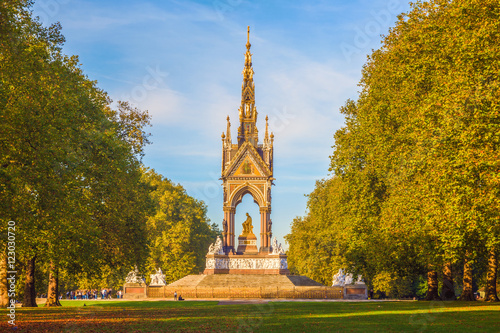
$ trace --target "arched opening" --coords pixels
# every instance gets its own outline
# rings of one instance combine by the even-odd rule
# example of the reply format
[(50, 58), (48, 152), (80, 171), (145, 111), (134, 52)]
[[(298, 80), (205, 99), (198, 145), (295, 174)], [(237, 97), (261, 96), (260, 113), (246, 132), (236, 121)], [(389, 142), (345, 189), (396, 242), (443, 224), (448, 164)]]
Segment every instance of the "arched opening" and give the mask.
[[(227, 204), (224, 208), (224, 221), (227, 221), (226, 232), (224, 232), (224, 245), (226, 253), (230, 252), (242, 254), (247, 250), (249, 255), (254, 251), (261, 251), (265, 252), (269, 250), (270, 238), (271, 236), (269, 218), (270, 220), (270, 207), (266, 203), (262, 185), (258, 186), (246, 182), (230, 192)], [(247, 211), (252, 219), (253, 235), (249, 234), (248, 236), (242, 235), (241, 239), (237, 238), (242, 234), (243, 228), (242, 224), (248, 219), (246, 215)], [(239, 250), (236, 249), (241, 244), (245, 245)], [(256, 239), (260, 240), (259, 244)]]
[(237, 204), (236, 202), (235, 223), (235, 236), (238, 237), (242, 232), (242, 224), (247, 218), (246, 213), (248, 213), (252, 219), (253, 229), (254, 234), (256, 235), (258, 240), (261, 238), (259, 236), (261, 231), (260, 228), (260, 213), (258, 204), (255, 201), (252, 195), (248, 191)]

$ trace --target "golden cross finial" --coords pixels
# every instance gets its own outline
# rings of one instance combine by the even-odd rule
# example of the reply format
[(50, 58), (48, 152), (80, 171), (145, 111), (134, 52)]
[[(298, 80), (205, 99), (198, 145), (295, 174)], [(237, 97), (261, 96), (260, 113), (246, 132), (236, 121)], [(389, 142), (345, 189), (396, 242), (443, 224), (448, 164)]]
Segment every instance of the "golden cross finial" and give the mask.
[(251, 44), (250, 44), (249, 40), (250, 28), (248, 25), (247, 30), (247, 43), (246, 45), (247, 49), (250, 49)]

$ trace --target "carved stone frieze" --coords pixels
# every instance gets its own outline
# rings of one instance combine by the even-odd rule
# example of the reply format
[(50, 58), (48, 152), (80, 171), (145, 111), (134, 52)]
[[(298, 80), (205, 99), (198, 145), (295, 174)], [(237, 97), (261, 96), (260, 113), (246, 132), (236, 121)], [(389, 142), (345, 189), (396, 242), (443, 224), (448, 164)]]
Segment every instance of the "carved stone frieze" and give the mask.
[(207, 258), (206, 265), (206, 269), (254, 269), (258, 270), (265, 269), (288, 269), (287, 262), (287, 258), (222, 258)]

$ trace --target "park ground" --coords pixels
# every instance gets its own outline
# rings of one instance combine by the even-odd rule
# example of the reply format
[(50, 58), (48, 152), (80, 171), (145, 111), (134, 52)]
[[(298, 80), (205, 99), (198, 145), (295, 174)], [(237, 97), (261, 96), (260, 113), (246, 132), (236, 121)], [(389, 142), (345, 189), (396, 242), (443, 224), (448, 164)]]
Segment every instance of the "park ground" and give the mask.
[(189, 301), (175, 302), (170, 300), (148, 301), (106, 300), (95, 301), (62, 301), (62, 307), (52, 308), (16, 308), (16, 328), (11, 327), (7, 322), (7, 310), (1, 310), (0, 314), (4, 318), (0, 324), (0, 331), (33, 332), (192, 332), (395, 332), (500, 332), (500, 305), (481, 302), (371, 301), (346, 301), (226, 300)]

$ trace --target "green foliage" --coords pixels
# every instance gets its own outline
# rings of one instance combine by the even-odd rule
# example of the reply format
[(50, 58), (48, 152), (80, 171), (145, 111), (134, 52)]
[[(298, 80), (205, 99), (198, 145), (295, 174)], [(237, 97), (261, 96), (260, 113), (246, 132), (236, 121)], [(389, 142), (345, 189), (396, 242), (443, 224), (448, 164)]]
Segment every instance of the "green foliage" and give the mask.
[[(72, 275), (82, 271), (89, 276), (106, 275), (107, 268), (119, 265), (131, 265), (147, 254), (145, 227), (149, 201), (149, 189), (141, 180), (140, 160), (148, 135), (142, 129), (149, 124), (149, 115), (122, 102), (118, 102), (118, 110), (112, 110), (108, 96), (83, 74), (76, 56), (66, 56), (60, 50), (64, 41), (59, 23), (46, 28), (30, 15), (31, 1), (10, 1), (0, 4), (0, 167), (0, 233), (5, 231), (9, 220), (16, 221), (16, 252), (19, 272), (22, 272), (22, 261), (36, 255), (39, 263), (54, 262), (56, 266)], [(3, 249), (7, 237), (1, 237), (0, 245)]]
[[(500, 5), (498, 1), (432, 0), (413, 3), (411, 12), (399, 16), (394, 28), (383, 39), (381, 48), (373, 52), (363, 69), (359, 97), (356, 101), (348, 100), (341, 111), (345, 116), (345, 126), (336, 132), (331, 163), (332, 179), (318, 183), (309, 201), (309, 214), (305, 217), (294, 221), (291, 234), (287, 236), (294, 257), (291, 262), (298, 272), (316, 278), (320, 275), (309, 265), (318, 265), (315, 253), (334, 244), (335, 251), (321, 262), (334, 271), (340, 264), (349, 270), (362, 273), (367, 279), (386, 291), (394, 293), (391, 280), (417, 276), (430, 269), (440, 271), (445, 263), (470, 262), (483, 262), (489, 250), (500, 245), (500, 105), (500, 28)], [(325, 184), (333, 188), (342, 190), (323, 191)], [(301, 258), (298, 250), (310, 246)], [(314, 198), (315, 192), (325, 194)], [(396, 294), (405, 294), (404, 288)], [(329, 229), (317, 233), (322, 228)]]
[(206, 207), (204, 203), (189, 196), (181, 185), (175, 185), (169, 180), (151, 170), (147, 170), (144, 174), (144, 179), (153, 189), (150, 195), (154, 205), (154, 212), (148, 217), (146, 229), (148, 237), (149, 255), (146, 266), (148, 272), (153, 272), (160, 266), (166, 276), (166, 282), (170, 283), (189, 274), (197, 274), (204, 269), (206, 253), (210, 244), (214, 242), (216, 238), (220, 233), (215, 224), (211, 224), (206, 215)]

